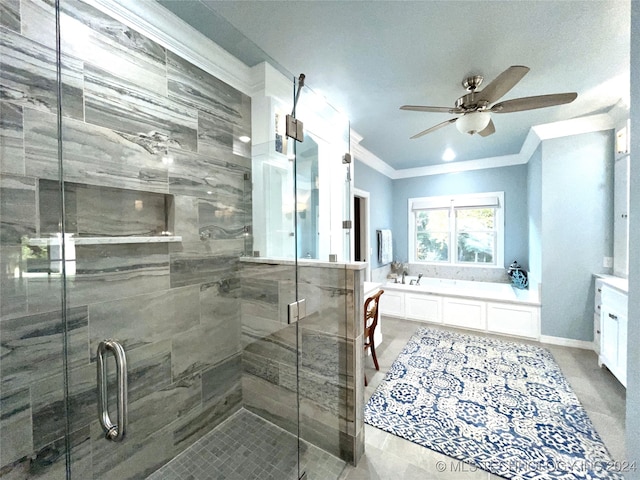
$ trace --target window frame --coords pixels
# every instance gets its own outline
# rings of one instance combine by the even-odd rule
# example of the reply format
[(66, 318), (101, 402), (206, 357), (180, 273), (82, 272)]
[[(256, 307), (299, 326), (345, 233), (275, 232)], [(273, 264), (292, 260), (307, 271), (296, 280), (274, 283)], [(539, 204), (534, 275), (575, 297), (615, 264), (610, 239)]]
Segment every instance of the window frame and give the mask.
[[(409, 262), (426, 265), (455, 266), (475, 268), (504, 268), (504, 236), (505, 232), (504, 211), (504, 191), (493, 192), (408, 198), (408, 250)], [(486, 208), (489, 203), (496, 203), (494, 221), (496, 236), (495, 240), (496, 244), (495, 249), (494, 263), (485, 263), (463, 262), (458, 261), (458, 250), (455, 212), (456, 208)], [(417, 243), (415, 210), (440, 209), (449, 209), (449, 261), (433, 261), (417, 260), (416, 255), (416, 249)]]

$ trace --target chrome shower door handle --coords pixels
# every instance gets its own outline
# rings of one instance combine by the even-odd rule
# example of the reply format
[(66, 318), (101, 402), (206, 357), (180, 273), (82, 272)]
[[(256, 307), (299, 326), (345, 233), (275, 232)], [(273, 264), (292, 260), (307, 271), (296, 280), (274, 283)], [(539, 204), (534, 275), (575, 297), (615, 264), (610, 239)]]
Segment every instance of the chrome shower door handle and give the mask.
[[(127, 421), (127, 368), (125, 351), (121, 344), (114, 340), (111, 339), (100, 342), (97, 351), (97, 373), (98, 395), (98, 409), (99, 419), (107, 439), (118, 442), (123, 440), (126, 431)], [(117, 402), (117, 423), (113, 424), (110, 418), (108, 408), (108, 385), (106, 355), (108, 351), (112, 351), (115, 358), (118, 389)]]

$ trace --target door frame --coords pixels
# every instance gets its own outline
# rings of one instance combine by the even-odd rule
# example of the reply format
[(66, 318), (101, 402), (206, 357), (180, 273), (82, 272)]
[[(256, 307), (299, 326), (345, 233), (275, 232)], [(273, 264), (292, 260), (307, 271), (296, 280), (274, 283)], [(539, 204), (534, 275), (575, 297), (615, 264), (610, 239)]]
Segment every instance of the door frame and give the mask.
[[(361, 251), (365, 251), (365, 258), (370, 257), (367, 261), (367, 265), (365, 277), (365, 281), (370, 281), (371, 277), (371, 255), (370, 228), (370, 192), (353, 187), (352, 192), (352, 196), (351, 201), (353, 206), (355, 197), (360, 198), (360, 227)], [(355, 261), (355, 235), (351, 235), (351, 261)]]

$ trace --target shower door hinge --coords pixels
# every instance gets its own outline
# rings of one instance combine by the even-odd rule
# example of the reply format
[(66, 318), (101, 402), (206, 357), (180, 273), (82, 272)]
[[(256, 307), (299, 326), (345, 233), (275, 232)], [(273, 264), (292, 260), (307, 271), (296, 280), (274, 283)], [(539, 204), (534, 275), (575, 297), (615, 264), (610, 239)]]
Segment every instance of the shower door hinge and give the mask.
[(306, 302), (304, 298), (300, 300), (292, 303), (288, 305), (288, 323), (291, 324), (296, 322), (306, 317)]
[(350, 220), (344, 220), (342, 223), (342, 228), (345, 229), (351, 229), (352, 227), (352, 221)]
[(300, 142), (304, 142), (303, 122), (295, 118), (291, 115), (286, 115), (286, 135), (291, 138)]

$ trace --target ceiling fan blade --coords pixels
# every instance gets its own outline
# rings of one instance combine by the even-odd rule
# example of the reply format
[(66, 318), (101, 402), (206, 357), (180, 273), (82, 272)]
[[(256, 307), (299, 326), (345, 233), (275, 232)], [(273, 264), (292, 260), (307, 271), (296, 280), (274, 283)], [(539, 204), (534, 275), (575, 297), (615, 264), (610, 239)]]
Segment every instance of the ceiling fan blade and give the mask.
[(530, 67), (522, 66), (511, 66), (499, 75), (482, 90), (476, 94), (478, 101), (485, 101), (490, 104), (496, 101), (506, 94), (510, 90), (528, 73)]
[(455, 122), (458, 118), (453, 118), (446, 121), (440, 123), (421, 132), (417, 134), (409, 138), (411, 139), (415, 139), (432, 132), (443, 127)]
[(577, 93), (572, 92), (570, 93), (552, 94), (537, 96), (525, 97), (509, 100), (495, 104), (489, 110), (490, 112), (497, 113), (506, 113), (522, 111), (548, 107), (570, 103), (577, 98)]
[(460, 108), (456, 107), (442, 107), (424, 106), (408, 105), (404, 105), (399, 108), (402, 110), (423, 112), (446, 113), (455, 114), (464, 112), (464, 110)]
[(495, 126), (492, 120), (490, 120), (487, 126), (481, 131), (477, 133), (482, 137), (486, 137), (495, 133)]

